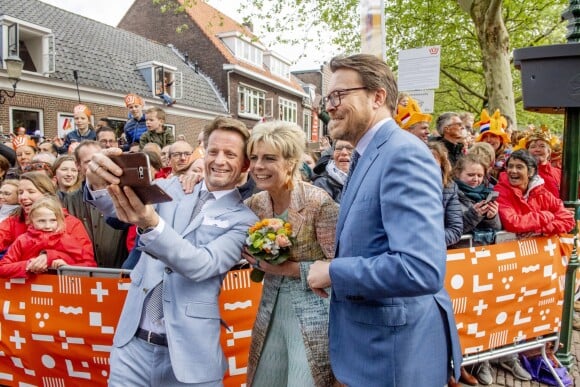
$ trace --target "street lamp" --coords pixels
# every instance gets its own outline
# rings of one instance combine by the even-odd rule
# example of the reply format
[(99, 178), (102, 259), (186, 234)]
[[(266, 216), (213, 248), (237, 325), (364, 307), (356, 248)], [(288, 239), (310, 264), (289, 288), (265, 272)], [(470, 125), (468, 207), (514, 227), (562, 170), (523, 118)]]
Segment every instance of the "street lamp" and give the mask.
[(12, 83), (13, 90), (12, 93), (5, 90), (0, 90), (0, 104), (5, 104), (6, 97), (13, 98), (16, 93), (16, 86), (19, 81), (21, 76), (24, 63), (19, 57), (12, 56), (4, 59), (6, 66), (8, 78)]

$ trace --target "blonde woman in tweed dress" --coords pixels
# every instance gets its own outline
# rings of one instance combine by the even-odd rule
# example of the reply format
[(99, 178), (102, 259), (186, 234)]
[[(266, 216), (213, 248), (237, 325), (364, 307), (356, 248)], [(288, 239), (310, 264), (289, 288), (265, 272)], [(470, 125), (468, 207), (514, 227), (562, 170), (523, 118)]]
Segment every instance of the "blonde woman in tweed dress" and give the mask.
[(292, 225), (296, 242), (292, 247), (289, 260), (278, 266), (256, 261), (246, 250), (243, 257), (265, 272), (262, 297), (252, 334), (248, 371), (248, 386), (260, 387), (289, 386), (304, 387), (308, 386), (327, 387), (336, 383), (331, 371), (328, 353), (328, 300), (315, 295), (308, 286), (306, 280), (310, 264), (317, 260), (333, 259), (338, 206), (326, 192), (300, 180), (298, 170), (304, 149), (305, 140), (302, 130), (294, 124), (283, 122), (270, 122), (258, 125), (253, 129), (247, 148), (250, 161), (250, 172), (258, 188), (263, 190), (245, 201), (260, 219), (276, 217), (284, 219)]

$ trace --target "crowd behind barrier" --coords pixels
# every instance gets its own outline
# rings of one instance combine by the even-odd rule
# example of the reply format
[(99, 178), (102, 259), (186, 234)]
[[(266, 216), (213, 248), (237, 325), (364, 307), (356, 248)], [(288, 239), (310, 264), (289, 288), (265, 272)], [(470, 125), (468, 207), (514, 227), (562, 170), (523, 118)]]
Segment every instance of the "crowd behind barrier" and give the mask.
[[(60, 268), (58, 275), (41, 275), (28, 279), (1, 279), (2, 316), (0, 320), (0, 378), (1, 385), (41, 384), (70, 385), (105, 386), (108, 373), (108, 356), (116, 323), (130, 282), (127, 270), (69, 267)], [(446, 285), (451, 297), (464, 355), (464, 364), (469, 364), (539, 347), (545, 357), (545, 344), (552, 341), (557, 345), (564, 294), (564, 280), (567, 258), (571, 253), (572, 237), (552, 236), (510, 241), (487, 246), (476, 246), (448, 251)], [(228, 273), (223, 282), (220, 303), (223, 322), (222, 343), (229, 366), (224, 382), (226, 386), (242, 386), (245, 382), (247, 360), (251, 331), (261, 292), (261, 285), (249, 280), (250, 269), (238, 268)], [(499, 233), (500, 239), (510, 237)]]

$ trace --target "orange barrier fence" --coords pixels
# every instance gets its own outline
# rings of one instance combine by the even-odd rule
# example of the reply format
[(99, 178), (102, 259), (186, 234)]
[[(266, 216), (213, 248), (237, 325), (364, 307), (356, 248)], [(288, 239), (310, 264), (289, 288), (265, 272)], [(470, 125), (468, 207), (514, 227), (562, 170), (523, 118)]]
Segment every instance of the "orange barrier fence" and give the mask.
[(464, 355), (480, 353), (503, 346), (516, 344), (559, 332), (561, 322), (566, 266), (571, 250), (572, 236), (562, 237), (553, 236), (535, 238), (492, 245), (447, 251), (447, 273), (445, 286), (452, 299), (456, 321)]
[[(0, 318), (0, 385), (89, 386), (105, 386), (109, 370), (108, 360), (114, 331), (129, 283), (128, 278), (61, 275), (41, 275), (28, 280), (20, 279), (0, 280), (0, 301), (3, 309)], [(501, 244), (448, 251), (446, 286), (451, 296), (463, 350), (466, 356), (485, 353), (499, 347), (521, 343), (538, 337), (555, 334), (559, 331), (563, 296), (565, 267), (571, 248), (571, 237), (562, 241), (556, 237), (541, 237), (520, 241), (506, 242)], [(260, 299), (261, 285), (249, 281), (249, 269), (230, 271), (224, 280), (220, 301), (222, 317), (230, 329), (222, 331), (222, 343), (229, 366), (224, 382), (229, 387), (244, 385), (251, 330)]]
[[(13, 386), (32, 385), (57, 386), (106, 386), (109, 369), (109, 358), (114, 330), (121, 311), (129, 284), (129, 278), (101, 277), (90, 277), (84, 276), (60, 275), (40, 275), (28, 280), (20, 279), (0, 280), (0, 301), (3, 309), (0, 318), (0, 385)], [(224, 382), (227, 387), (239, 386), (245, 383), (246, 371), (251, 329), (260, 299), (261, 285), (249, 280), (250, 269), (230, 271), (224, 280), (220, 301), (222, 317), (229, 329), (222, 329), (222, 344), (229, 366)]]

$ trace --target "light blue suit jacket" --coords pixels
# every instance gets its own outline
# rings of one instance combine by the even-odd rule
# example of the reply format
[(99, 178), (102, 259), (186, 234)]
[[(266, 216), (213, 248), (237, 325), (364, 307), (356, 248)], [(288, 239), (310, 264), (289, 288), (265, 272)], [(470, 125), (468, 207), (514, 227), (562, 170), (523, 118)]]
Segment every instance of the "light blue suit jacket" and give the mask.
[(391, 120), (380, 127), (361, 157), (342, 197), (337, 228), (337, 254), (330, 266), (332, 285), (329, 334), (331, 366), (338, 380), (352, 387), (393, 387), (442, 386), (447, 383), (452, 358), (457, 375), (462, 357), (450, 299), (442, 287), (445, 275), (446, 253), (442, 199), (441, 171), (428, 148), (414, 136), (401, 129)]
[[(145, 299), (154, 287), (163, 280), (163, 309), (171, 364), (177, 380), (186, 383), (203, 383), (222, 379), (227, 366), (220, 343), (220, 314), (218, 298), (224, 274), (240, 260), (242, 247), (249, 227), (257, 221), (255, 214), (244, 205), (237, 189), (216, 201), (208, 203), (200, 214), (190, 223), (190, 218), (198, 197), (201, 184), (197, 185), (191, 195), (185, 195), (177, 178), (157, 182), (168, 193), (173, 197), (173, 201), (156, 205), (156, 210), (166, 223), (165, 228), (158, 238), (139, 247), (143, 253), (138, 263), (131, 273), (131, 284), (114, 337), (114, 346), (121, 347), (127, 344), (134, 336), (139, 325)], [(109, 196), (92, 201), (97, 207), (108, 215), (115, 215)]]

